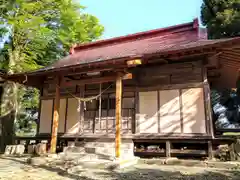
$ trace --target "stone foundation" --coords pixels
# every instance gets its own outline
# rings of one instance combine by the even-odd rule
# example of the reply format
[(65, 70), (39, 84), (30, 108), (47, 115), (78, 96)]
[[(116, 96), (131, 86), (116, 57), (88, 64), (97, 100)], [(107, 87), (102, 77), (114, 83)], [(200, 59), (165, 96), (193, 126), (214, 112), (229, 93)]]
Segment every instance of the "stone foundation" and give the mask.
[[(72, 147), (69, 146), (64, 149), (64, 152), (68, 152), (67, 153), (71, 152), (75, 153), (77, 152), (82, 153), (82, 152), (100, 155), (104, 155), (115, 158), (115, 143), (113, 139), (96, 139), (98, 140), (90, 141), (88, 139), (88, 141), (77, 143), (76, 142), (75, 147), (71, 146)], [(122, 140), (120, 148), (121, 152), (121, 159), (126, 159), (133, 158), (134, 156), (134, 145), (132, 140)]]

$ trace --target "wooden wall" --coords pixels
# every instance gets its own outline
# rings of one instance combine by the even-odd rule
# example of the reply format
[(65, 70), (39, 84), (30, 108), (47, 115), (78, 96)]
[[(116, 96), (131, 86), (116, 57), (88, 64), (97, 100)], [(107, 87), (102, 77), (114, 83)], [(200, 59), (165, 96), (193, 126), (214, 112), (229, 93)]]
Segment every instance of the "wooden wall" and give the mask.
[(153, 91), (139, 92), (139, 112), (136, 116), (137, 122), (137, 133), (150, 133), (175, 134), (179, 133), (188, 134), (206, 134), (206, 122), (204, 104), (203, 91), (203, 87), (198, 88), (182, 89), (176, 89), (157, 91)]
[[(60, 112), (58, 132), (61, 133), (65, 133), (70, 135), (77, 134), (81, 132), (86, 133), (93, 133), (100, 134), (104, 133), (111, 134), (115, 133), (115, 97), (114, 93), (107, 93), (107, 97), (111, 97), (105, 100), (106, 94), (105, 92), (102, 97), (102, 107), (101, 114), (99, 114), (99, 100), (94, 99), (88, 102), (83, 106), (84, 110), (83, 119), (80, 118), (79, 102), (76, 98), (70, 97), (62, 97), (60, 100)], [(122, 133), (132, 133), (132, 124), (135, 119), (135, 115), (134, 102), (135, 92), (128, 92), (123, 94), (122, 119)], [(51, 133), (51, 129), (53, 113), (53, 99), (41, 99), (41, 109), (40, 116), (39, 133), (42, 134)]]
[(137, 76), (139, 96), (138, 109), (136, 116), (136, 133), (151, 133), (174, 134), (207, 134), (204, 99), (203, 70), (202, 62), (193, 62), (195, 63), (189, 62), (185, 63), (161, 66), (162, 67), (152, 66), (137, 69)]
[(153, 65), (149, 66), (139, 67), (135, 70), (135, 74), (134, 78), (138, 79), (137, 80), (137, 86), (140, 88), (144, 88), (157, 87), (161, 89), (166, 88), (168, 85), (167, 89), (174, 88), (176, 85), (181, 84), (187, 84), (201, 82), (203, 81), (203, 74), (202, 63), (201, 61), (197, 61), (195, 62), (188, 62), (184, 63), (170, 64), (159, 66)]
[[(162, 66), (151, 65), (139, 67), (133, 69), (133, 80), (123, 81), (122, 128), (122, 133), (162, 133), (166, 134), (173, 133), (206, 133), (206, 123), (204, 103), (203, 82), (203, 70), (201, 61), (190, 62), (174, 64), (170, 64)], [(78, 101), (69, 95), (67, 91), (79, 96), (80, 90), (78, 86), (69, 87), (61, 90), (60, 117), (59, 128), (59, 132), (70, 134), (78, 134), (81, 130), (85, 133), (105, 133), (110, 134), (115, 132), (115, 82), (102, 84), (102, 89), (107, 88), (111, 83), (114, 85), (103, 94), (101, 102), (101, 112), (99, 112), (99, 100), (93, 101), (85, 104), (84, 109), (83, 120), (80, 120), (80, 114), (78, 110)], [(53, 100), (48, 100), (54, 96), (54, 85), (46, 85), (43, 92), (42, 101), (40, 121), (40, 128), (39, 133), (51, 133), (52, 112)], [(99, 94), (99, 84), (93, 85), (86, 85), (84, 89), (85, 97)]]

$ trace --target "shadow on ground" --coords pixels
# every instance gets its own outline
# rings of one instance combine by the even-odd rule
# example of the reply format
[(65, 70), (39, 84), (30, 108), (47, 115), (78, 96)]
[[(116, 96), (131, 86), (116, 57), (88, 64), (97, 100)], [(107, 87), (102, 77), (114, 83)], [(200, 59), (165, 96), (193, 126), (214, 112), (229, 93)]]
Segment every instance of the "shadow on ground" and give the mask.
[[(90, 170), (90, 171), (85, 170), (81, 170), (74, 174), (69, 174), (63, 169), (59, 167), (52, 167), (45, 165), (38, 166), (31, 166), (34, 168), (41, 168), (48, 171), (55, 172), (60, 176), (64, 178), (83, 180), (107, 179), (112, 180), (172, 180), (216, 180), (240, 180), (240, 171), (238, 170), (219, 169), (203, 168), (196, 169), (193, 171), (190, 170), (191, 167), (185, 167), (182, 169), (177, 166), (167, 166), (145, 165), (141, 165), (120, 170), (116, 171), (107, 170), (107, 171)], [(28, 164), (24, 160), (20, 158), (0, 157), (0, 159), (10, 160), (19, 163), (26, 165)]]

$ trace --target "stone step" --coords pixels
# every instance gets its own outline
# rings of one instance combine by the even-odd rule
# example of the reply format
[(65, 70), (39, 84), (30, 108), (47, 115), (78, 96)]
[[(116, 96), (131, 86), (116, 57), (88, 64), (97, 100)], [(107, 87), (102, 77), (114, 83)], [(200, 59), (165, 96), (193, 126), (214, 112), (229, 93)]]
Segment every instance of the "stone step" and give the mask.
[[(80, 152), (93, 153), (97, 153), (114, 155), (115, 153), (115, 148), (111, 148), (99, 147), (93, 147), (87, 146), (89, 147), (70, 147), (66, 148), (64, 152)], [(128, 154), (133, 153), (133, 150), (131, 149), (121, 149), (122, 154), (125, 155), (123, 154)]]
[[(65, 147), (63, 152), (65, 155), (69, 155), (70, 157), (75, 158), (86, 155), (87, 154), (92, 154), (96, 155), (96, 159), (114, 160), (115, 154), (115, 148), (98, 147), (94, 147), (90, 146), (82, 147), (73, 146), (71, 147)], [(122, 158), (127, 159), (131, 157), (134, 157), (134, 153), (132, 149), (121, 149), (121, 157), (124, 157)]]
[(73, 152), (75, 153), (71, 152), (67, 152), (69, 153), (59, 153), (60, 160), (61, 159), (67, 160), (70, 161), (68, 160), (83, 159), (96, 159), (109, 160), (113, 160), (114, 158), (114, 157), (107, 154), (103, 154), (89, 153), (85, 153), (81, 152), (79, 153)]

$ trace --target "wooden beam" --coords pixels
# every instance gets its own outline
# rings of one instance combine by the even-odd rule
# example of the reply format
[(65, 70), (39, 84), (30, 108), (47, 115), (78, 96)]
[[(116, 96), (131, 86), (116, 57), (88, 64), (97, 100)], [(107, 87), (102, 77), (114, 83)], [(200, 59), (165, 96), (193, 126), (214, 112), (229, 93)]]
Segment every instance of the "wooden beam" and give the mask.
[(116, 81), (116, 128), (115, 145), (115, 156), (116, 158), (120, 158), (120, 151), (121, 147), (120, 149), (121, 143), (121, 117), (122, 111), (121, 113), (122, 97), (122, 78), (120, 74), (118, 74)]
[[(108, 76), (104, 77), (97, 77), (87, 78), (79, 80), (73, 80), (67, 81), (65, 80), (61, 82), (61, 86), (66, 87), (66, 86), (81, 85), (92, 84), (96, 84), (108, 82), (114, 82), (116, 80), (117, 76)], [(122, 78), (123, 80), (132, 79), (132, 73), (127, 73), (123, 75), (122, 74)]]
[(57, 77), (55, 83), (56, 81), (57, 86), (56, 87), (54, 103), (54, 114), (52, 126), (52, 132), (51, 141), (50, 152), (52, 153), (56, 153), (57, 139), (58, 129), (59, 121), (59, 117), (60, 101), (60, 89), (59, 87), (60, 83), (60, 79), (61, 78)]
[(206, 155), (206, 150), (202, 150), (190, 149), (182, 149), (184, 150), (178, 149), (171, 149), (171, 153), (173, 154), (177, 154), (192, 155)]

